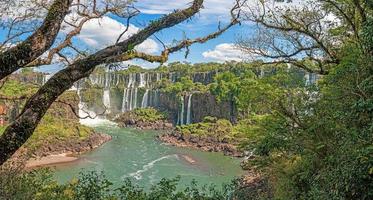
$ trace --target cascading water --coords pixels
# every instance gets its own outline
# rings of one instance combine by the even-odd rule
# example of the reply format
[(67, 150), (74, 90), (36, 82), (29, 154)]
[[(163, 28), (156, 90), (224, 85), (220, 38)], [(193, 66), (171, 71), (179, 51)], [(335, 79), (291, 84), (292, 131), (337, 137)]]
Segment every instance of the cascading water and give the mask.
[(157, 82), (161, 80), (162, 79), (161, 74), (162, 73), (156, 73), (156, 80)]
[(140, 76), (140, 82), (139, 87), (141, 88), (146, 86), (146, 81), (145, 76), (146, 74), (145, 73), (141, 73)]
[(108, 113), (110, 110), (110, 90), (109, 88), (105, 88), (104, 90), (103, 97), (103, 103), (105, 107), (107, 110), (106, 112)]
[(128, 87), (124, 88), (122, 106), (122, 112), (124, 112), (132, 110), (136, 108), (137, 108), (137, 103), (138, 89), (136, 86), (136, 74), (129, 74), (128, 77), (129, 77), (128, 81), (127, 86)]
[(127, 110), (128, 98), (129, 89), (125, 88), (124, 89), (123, 95), (122, 106), (122, 112), (125, 112)]
[(182, 96), (180, 97), (181, 107), (178, 118), (178, 123), (179, 125), (183, 125), (184, 123), (184, 96)]
[(43, 77), (43, 82), (42, 80), (43, 84), (42, 82), (43, 85), (50, 79), (52, 75), (50, 74), (45, 74)]
[(304, 77), (305, 79), (305, 84), (308, 85), (306, 86), (311, 85), (311, 80), (310, 73), (306, 73)]
[(149, 90), (148, 88), (144, 94), (141, 105), (142, 108), (144, 108), (148, 107), (148, 100), (149, 94)]
[(111, 108), (110, 101), (110, 90), (111, 78), (111, 74), (108, 72), (106, 72), (104, 76), (104, 88), (103, 97), (102, 101), (106, 109), (106, 112), (109, 113), (110, 113), (110, 106)]
[(137, 87), (132, 89), (133, 90), (133, 94), (132, 99), (133, 97), (132, 105), (132, 109), (138, 108), (137, 107), (137, 100), (138, 92), (138, 88)]
[(82, 100), (82, 98), (79, 86), (77, 88), (77, 94), (79, 98), (78, 111), (79, 118), (79, 122), (84, 125), (91, 126), (95, 126), (101, 124), (113, 124), (113, 123), (106, 119), (100, 117), (93, 111), (89, 110), (87, 105)]
[(187, 119), (186, 124), (191, 124), (191, 112), (192, 102), (192, 98), (193, 94), (190, 94), (188, 98), (187, 111)]

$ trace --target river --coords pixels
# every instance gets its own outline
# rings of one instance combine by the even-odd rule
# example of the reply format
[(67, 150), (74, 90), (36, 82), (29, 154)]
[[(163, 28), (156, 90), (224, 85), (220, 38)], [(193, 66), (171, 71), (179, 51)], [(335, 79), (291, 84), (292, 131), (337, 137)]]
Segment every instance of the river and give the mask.
[(173, 178), (177, 176), (181, 176), (180, 185), (188, 185), (193, 179), (197, 181), (199, 185), (214, 184), (219, 186), (223, 183), (227, 183), (235, 177), (244, 174), (239, 165), (240, 160), (235, 158), (225, 156), (221, 153), (204, 152), (192, 149), (173, 147), (162, 143), (154, 139), (157, 132), (153, 131), (143, 131), (118, 127), (111, 123), (102, 123), (95, 127), (96, 131), (112, 135), (113, 139), (109, 142), (98, 148), (88, 153), (81, 155), (79, 160), (73, 163), (55, 166), (55, 176), (59, 181), (64, 182), (69, 180), (83, 171), (94, 171), (104, 172), (105, 176), (116, 185), (121, 183), (124, 179), (129, 178), (139, 185), (146, 187), (158, 182), (162, 178)]

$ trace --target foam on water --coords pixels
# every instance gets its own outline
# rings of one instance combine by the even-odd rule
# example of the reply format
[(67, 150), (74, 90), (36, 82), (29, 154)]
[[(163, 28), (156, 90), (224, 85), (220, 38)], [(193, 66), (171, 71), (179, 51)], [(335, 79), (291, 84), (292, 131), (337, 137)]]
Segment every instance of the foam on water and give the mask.
[(122, 179), (124, 179), (128, 177), (132, 177), (138, 180), (142, 179), (142, 175), (145, 171), (146, 172), (152, 168), (153, 168), (156, 163), (161, 161), (165, 159), (174, 158), (178, 159), (178, 155), (174, 154), (172, 155), (170, 155), (164, 156), (150, 162), (142, 167), (143, 168), (139, 170), (126, 176), (123, 176)]

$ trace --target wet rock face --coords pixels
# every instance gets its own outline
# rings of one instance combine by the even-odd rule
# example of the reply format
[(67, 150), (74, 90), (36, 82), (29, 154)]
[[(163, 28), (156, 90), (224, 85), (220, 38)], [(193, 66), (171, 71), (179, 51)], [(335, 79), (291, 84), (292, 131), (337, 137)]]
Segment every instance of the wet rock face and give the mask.
[(231, 104), (227, 102), (218, 102), (214, 96), (208, 93), (197, 93), (193, 95), (192, 102), (192, 115), (191, 113), (192, 122), (194, 123), (203, 121), (203, 120), (206, 116), (210, 116), (215, 117), (221, 119), (226, 119), (230, 120), (231, 116)]
[[(218, 102), (214, 96), (208, 92), (204, 93), (192, 92), (187, 93), (180, 97), (173, 93), (167, 93), (157, 88), (158, 81), (164, 79), (168, 79), (172, 82), (179, 80), (183, 73), (179, 72), (162, 73), (158, 72), (148, 72), (144, 73), (118, 74), (111, 73), (99, 74), (92, 74), (86, 81), (94, 86), (92, 87), (87, 87), (81, 84), (82, 98), (84, 103), (87, 104), (89, 110), (99, 113), (103, 113), (104, 109), (103, 104), (105, 101), (110, 103), (109, 113), (115, 115), (141, 107), (153, 107), (160, 111), (169, 113), (169, 120), (174, 124), (186, 124), (200, 122), (207, 116), (209, 116), (231, 120), (233, 114), (230, 102)], [(206, 85), (213, 82), (216, 71), (211, 71), (207, 72), (197, 72), (189, 76), (194, 82), (198, 82)], [(110, 90), (108, 97), (104, 98), (104, 90)]]

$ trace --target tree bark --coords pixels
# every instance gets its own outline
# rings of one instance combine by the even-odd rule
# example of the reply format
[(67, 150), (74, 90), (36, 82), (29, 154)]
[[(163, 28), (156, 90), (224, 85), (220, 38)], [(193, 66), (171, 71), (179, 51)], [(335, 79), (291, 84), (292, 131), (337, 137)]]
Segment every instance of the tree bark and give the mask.
[(53, 44), (59, 32), (62, 23), (65, 17), (68, 13), (72, 2), (72, 0), (55, 0), (49, 9), (48, 13), (41, 26), (30, 36), (26, 40), (4, 52), (0, 54), (0, 80), (11, 74), (21, 68), (24, 67), (31, 62), (36, 59), (49, 49)]
[(15, 153), (27, 140), (33, 133), (38, 124), (52, 103), (65, 91), (72, 87), (75, 82), (89, 75), (94, 69), (98, 65), (111, 62), (119, 55), (131, 50), (137, 45), (144, 41), (153, 34), (161, 30), (178, 24), (194, 15), (202, 8), (203, 0), (194, 0), (192, 6), (186, 9), (174, 12), (161, 18), (158, 20), (153, 22), (148, 26), (132, 36), (128, 39), (115, 45), (105, 48), (86, 58), (77, 61), (71, 65), (57, 73), (52, 77), (39, 89), (37, 93), (32, 96), (27, 102), (21, 113), (17, 119), (7, 127), (0, 139), (0, 166)]

